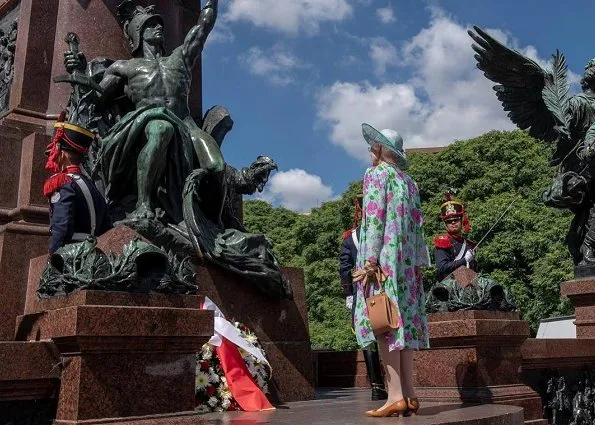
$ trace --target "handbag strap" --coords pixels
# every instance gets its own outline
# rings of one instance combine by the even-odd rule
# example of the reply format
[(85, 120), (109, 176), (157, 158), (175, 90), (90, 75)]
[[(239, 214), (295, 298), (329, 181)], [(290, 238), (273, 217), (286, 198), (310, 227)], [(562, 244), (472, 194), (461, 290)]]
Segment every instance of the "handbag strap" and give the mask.
[(363, 269), (356, 271), (353, 275), (353, 282), (362, 281), (364, 288), (364, 298), (368, 298), (370, 291), (371, 278), (374, 278), (378, 284), (382, 287), (382, 283), (388, 278), (382, 271), (380, 267), (376, 264), (372, 264), (367, 262)]

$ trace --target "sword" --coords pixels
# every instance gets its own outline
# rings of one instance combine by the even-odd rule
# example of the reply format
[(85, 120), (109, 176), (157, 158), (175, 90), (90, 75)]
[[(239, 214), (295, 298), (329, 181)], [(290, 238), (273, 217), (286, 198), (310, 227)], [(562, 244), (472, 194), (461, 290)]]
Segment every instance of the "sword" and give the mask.
[(517, 195), (508, 206), (505, 210), (494, 223), (475, 246), (474, 251), (475, 251), (488, 235), (502, 219), (507, 213), (516, 201), (520, 196), (522, 194), (517, 194)]
[[(71, 74), (57, 76), (52, 80), (56, 83), (70, 83), (75, 89), (79, 86), (83, 86), (101, 93), (103, 92), (102, 87), (86, 75), (76, 68)], [(64, 41), (69, 45), (69, 49), (75, 54), (79, 54), (79, 37), (74, 33), (69, 31)]]

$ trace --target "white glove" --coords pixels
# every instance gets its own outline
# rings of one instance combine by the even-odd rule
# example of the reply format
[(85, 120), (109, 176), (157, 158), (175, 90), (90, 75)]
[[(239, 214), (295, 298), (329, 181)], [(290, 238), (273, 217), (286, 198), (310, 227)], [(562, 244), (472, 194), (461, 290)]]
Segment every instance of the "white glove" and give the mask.
[(347, 296), (345, 300), (345, 304), (348, 310), (349, 309), (351, 312), (353, 305), (353, 296)]
[(467, 267), (469, 268), (470, 263), (474, 258), (474, 251), (472, 250), (467, 250), (465, 254), (464, 258), (466, 262)]

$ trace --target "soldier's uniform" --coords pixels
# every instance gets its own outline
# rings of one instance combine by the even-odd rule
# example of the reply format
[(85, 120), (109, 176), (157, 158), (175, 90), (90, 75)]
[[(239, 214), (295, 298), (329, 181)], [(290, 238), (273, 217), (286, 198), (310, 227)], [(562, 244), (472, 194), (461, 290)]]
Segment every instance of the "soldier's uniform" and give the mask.
[(56, 159), (60, 150), (76, 152), (82, 155), (87, 154), (94, 137), (93, 133), (81, 127), (59, 120), (54, 127), (54, 137), (46, 151), (49, 157), (45, 169), (55, 173), (44, 183), (44, 195), (50, 199), (50, 228), (51, 234), (49, 252), (53, 253), (59, 248), (69, 243), (84, 241), (90, 235), (99, 236), (111, 228), (112, 224), (108, 214), (108, 209), (104, 198), (91, 180), (82, 173), (79, 165), (71, 165), (60, 170)]
[[(434, 249), (436, 267), (438, 272), (438, 280), (441, 281), (455, 270), (464, 265), (477, 272), (477, 262), (473, 259), (468, 264), (464, 257), (466, 252), (475, 248), (475, 243), (460, 234), (445, 233), (434, 238)], [(440, 218), (445, 221), (454, 218), (459, 218), (463, 220), (463, 225), (465, 233), (469, 233), (469, 221), (466, 214), (464, 206), (460, 201), (453, 200), (448, 192), (444, 201), (440, 209)]]
[[(357, 195), (355, 202), (355, 209), (356, 209), (353, 228), (343, 233), (343, 243), (340, 255), (340, 267), (339, 272), (343, 289), (343, 293), (347, 300), (347, 305), (351, 310), (353, 315), (353, 307), (355, 304), (352, 274), (356, 262), (359, 242), (360, 227), (358, 222), (361, 214), (363, 195)], [(382, 400), (387, 398), (383, 380), (377, 346), (375, 350), (363, 350), (368, 376), (370, 382), (372, 387), (372, 400)]]
[(448, 192), (440, 210), (440, 216), (445, 222), (453, 218), (462, 219), (462, 231), (456, 234), (448, 233), (437, 236), (434, 240), (436, 265), (438, 273), (438, 282), (433, 285), (426, 298), (426, 312), (431, 313), (464, 310), (487, 310), (514, 311), (516, 307), (512, 298), (505, 287), (487, 275), (473, 273), (463, 268), (458, 276), (454, 271), (461, 267), (466, 267), (478, 273), (478, 267), (475, 257), (476, 244), (463, 235), (470, 231), (469, 221), (462, 203), (451, 198)]

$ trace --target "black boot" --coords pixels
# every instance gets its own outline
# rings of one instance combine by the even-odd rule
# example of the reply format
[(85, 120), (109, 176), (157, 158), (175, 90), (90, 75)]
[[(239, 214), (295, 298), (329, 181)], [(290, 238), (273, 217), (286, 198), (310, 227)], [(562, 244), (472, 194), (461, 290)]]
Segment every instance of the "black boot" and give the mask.
[(368, 376), (372, 389), (372, 393), (371, 400), (383, 400), (387, 399), (387, 393), (385, 389), (379, 357), (377, 349), (376, 351), (368, 350), (363, 350)]

